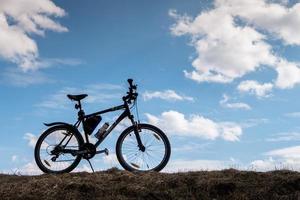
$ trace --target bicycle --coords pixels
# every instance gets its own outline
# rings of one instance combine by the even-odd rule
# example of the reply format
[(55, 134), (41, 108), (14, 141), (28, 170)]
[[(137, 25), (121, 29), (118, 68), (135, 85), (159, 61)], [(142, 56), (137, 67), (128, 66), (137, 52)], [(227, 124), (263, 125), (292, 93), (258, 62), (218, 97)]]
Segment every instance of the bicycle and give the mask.
[[(126, 96), (122, 96), (123, 104), (118, 106), (113, 107), (90, 114), (86, 115), (81, 104), (81, 100), (88, 96), (87, 94), (73, 95), (68, 94), (67, 96), (71, 101), (76, 101), (75, 108), (78, 112), (78, 121), (73, 125), (65, 122), (43, 123), (49, 128), (43, 132), (37, 141), (34, 152), (35, 160), (39, 168), (45, 173), (66, 173), (70, 172), (76, 168), (82, 159), (87, 159), (93, 172), (95, 172), (90, 162), (91, 157), (92, 158), (97, 154), (105, 153), (108, 156), (108, 151), (106, 148), (98, 151), (97, 148), (112, 131), (124, 118), (128, 117), (132, 125), (124, 130), (120, 135), (116, 144), (116, 155), (119, 162), (124, 169), (130, 171), (160, 171), (165, 167), (169, 160), (171, 152), (170, 142), (164, 132), (158, 128), (150, 124), (140, 123), (139, 120), (135, 121), (134, 117), (131, 113), (131, 108), (135, 106), (138, 96), (137, 89), (137, 85), (134, 85), (132, 79), (128, 79), (129, 89)], [(102, 126), (95, 135), (98, 140), (94, 144), (89, 142), (89, 137), (100, 123), (102, 119), (101, 115), (105, 113), (112, 112), (118, 110), (124, 110), (123, 112), (110, 127), (107, 122)], [(82, 124), (84, 132), (85, 140), (77, 128)]]

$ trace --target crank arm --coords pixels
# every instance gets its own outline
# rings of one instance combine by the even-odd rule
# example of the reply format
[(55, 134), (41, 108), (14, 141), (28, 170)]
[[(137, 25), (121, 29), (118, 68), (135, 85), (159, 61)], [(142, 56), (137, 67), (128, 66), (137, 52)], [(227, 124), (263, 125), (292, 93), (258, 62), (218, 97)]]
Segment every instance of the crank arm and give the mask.
[(105, 150), (96, 151), (96, 154), (106, 153), (104, 154), (109, 155), (109, 152), (107, 148), (103, 149)]

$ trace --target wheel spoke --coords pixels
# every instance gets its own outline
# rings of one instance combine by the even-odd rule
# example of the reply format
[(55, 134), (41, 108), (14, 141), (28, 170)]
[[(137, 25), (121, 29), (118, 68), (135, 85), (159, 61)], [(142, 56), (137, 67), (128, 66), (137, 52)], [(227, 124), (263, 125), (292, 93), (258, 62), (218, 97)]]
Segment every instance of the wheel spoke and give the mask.
[(127, 165), (132, 167), (133, 169), (141, 171), (148, 171), (154, 169), (160, 165), (164, 160), (167, 152), (166, 147), (167, 149), (165, 140), (161, 137), (160, 133), (155, 131), (148, 128), (142, 128), (139, 133), (142, 143), (146, 147), (144, 152), (139, 149), (136, 139), (133, 132), (128, 133), (123, 136), (120, 148), (121, 155), (123, 159)]
[[(78, 156), (72, 156), (72, 154), (70, 153), (63, 153), (58, 149), (61, 148), (72, 150), (79, 150), (79, 142), (77, 137), (73, 137), (74, 135), (75, 134), (65, 135), (68, 131), (64, 129), (57, 129), (52, 132), (48, 133), (40, 144), (39, 155), (39, 159), (43, 162), (41, 162), (46, 169), (52, 172), (59, 172), (65, 170), (71, 166), (75, 161), (77, 157)], [(52, 160), (52, 159), (56, 157), (56, 160)], [(50, 153), (53, 152), (54, 154)]]

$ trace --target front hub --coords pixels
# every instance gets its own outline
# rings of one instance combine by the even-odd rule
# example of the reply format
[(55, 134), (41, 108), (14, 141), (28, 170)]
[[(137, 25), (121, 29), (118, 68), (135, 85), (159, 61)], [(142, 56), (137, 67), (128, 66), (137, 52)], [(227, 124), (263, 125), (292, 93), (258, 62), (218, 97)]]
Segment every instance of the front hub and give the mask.
[(143, 152), (145, 152), (146, 149), (144, 145), (143, 145), (139, 147), (139, 150)]

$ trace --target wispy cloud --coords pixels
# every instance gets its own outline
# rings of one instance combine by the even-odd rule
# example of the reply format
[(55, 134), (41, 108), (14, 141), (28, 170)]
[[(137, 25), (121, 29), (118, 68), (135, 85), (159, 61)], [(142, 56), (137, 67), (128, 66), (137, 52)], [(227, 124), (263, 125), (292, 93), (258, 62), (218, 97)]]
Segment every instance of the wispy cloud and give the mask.
[(189, 152), (200, 151), (205, 149), (209, 147), (213, 143), (200, 143), (191, 142), (184, 144), (179, 144), (181, 145), (172, 147), (172, 151), (177, 152)]
[[(54, 83), (58, 81), (53, 79), (49, 77), (44, 71), (40, 70), (39, 71), (33, 70), (25, 71), (19, 68), (14, 68), (10, 67), (12, 68), (7, 68), (3, 70), (3, 71), (0, 75), (0, 83), (5, 84), (12, 85), (18, 87), (26, 87), (32, 85), (44, 84), (49, 83)], [(71, 58), (54, 58), (52, 59), (44, 59), (40, 61), (40, 68), (56, 67), (65, 66), (77, 66), (83, 64), (83, 61), (79, 59)]]
[(38, 107), (56, 109), (65, 109), (69, 103), (69, 100), (66, 95), (69, 94), (78, 94), (85, 93), (89, 95), (85, 100), (86, 103), (101, 103), (106, 102), (110, 100), (120, 98), (122, 95), (120, 91), (122, 87), (118, 85), (108, 84), (95, 84), (91, 85), (88, 85), (82, 88), (69, 87), (65, 87), (53, 94), (46, 98), (47, 99), (36, 105)]
[(286, 113), (285, 115), (286, 117), (299, 118), (300, 116), (300, 112), (292, 112), (290, 113)]
[(45, 73), (38, 71), (31, 71), (25, 72), (17, 68), (6, 68), (0, 76), (0, 81), (2, 84), (6, 84), (15, 86), (20, 87), (26, 87), (30, 85), (42, 84), (47, 83), (54, 83), (55, 81), (49, 78)]
[(281, 133), (277, 134), (270, 138), (269, 138), (265, 140), (271, 142), (275, 142), (292, 141), (300, 141), (300, 133), (298, 132), (288, 132), (284, 133)]
[(269, 123), (270, 121), (269, 119), (265, 118), (255, 118), (251, 119), (248, 119), (242, 122), (241, 125), (244, 128), (248, 128), (256, 126), (263, 124)]
[(23, 138), (28, 141), (28, 145), (33, 148), (34, 148), (38, 139), (37, 136), (33, 135), (35, 134), (30, 133), (26, 133)]
[(235, 162), (232, 160), (202, 160), (194, 159), (196, 160), (180, 159), (173, 159), (175, 160), (171, 160), (170, 162), (163, 171), (166, 172), (175, 172), (194, 171), (205, 170), (209, 171), (214, 170), (220, 170), (224, 169), (229, 168), (233, 165), (235, 165)]
[(183, 95), (177, 93), (173, 90), (165, 90), (163, 91), (145, 91), (143, 94), (143, 98), (145, 101), (150, 100), (155, 98), (162, 99), (168, 101), (194, 101), (194, 98), (189, 96)]
[(224, 98), (219, 101), (221, 102), (219, 102), (222, 107), (232, 109), (236, 109), (251, 110), (251, 108), (248, 104), (240, 102), (233, 103), (229, 103), (230, 97), (228, 95), (224, 94), (223, 97)]

